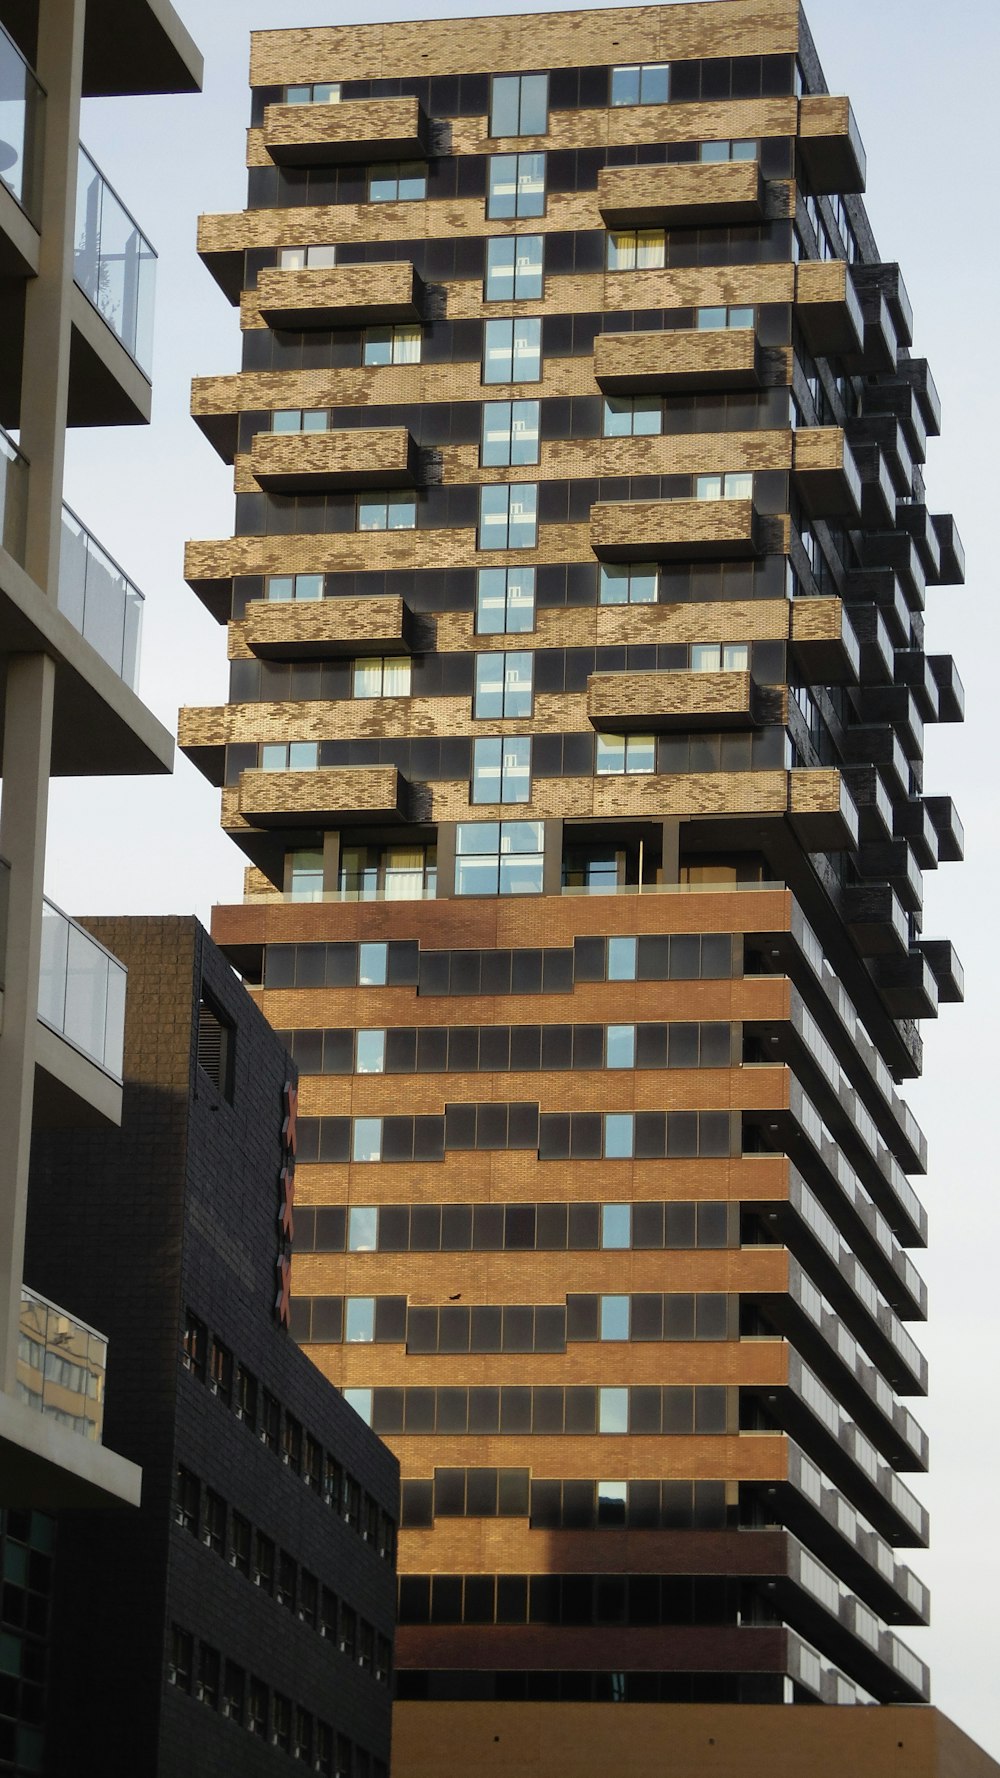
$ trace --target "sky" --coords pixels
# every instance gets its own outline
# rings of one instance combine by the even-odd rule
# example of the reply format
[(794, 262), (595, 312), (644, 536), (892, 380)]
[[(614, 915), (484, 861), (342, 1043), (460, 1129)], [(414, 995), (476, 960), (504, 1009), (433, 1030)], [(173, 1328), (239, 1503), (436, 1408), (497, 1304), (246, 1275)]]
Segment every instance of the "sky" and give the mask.
[[(927, 480), (931, 509), (955, 514), (968, 554), (967, 587), (928, 591), (927, 647), (954, 655), (968, 695), (967, 723), (927, 730), (926, 791), (953, 795), (966, 827), (968, 860), (927, 876), (925, 934), (953, 937), (966, 969), (967, 999), (924, 1026), (926, 1077), (906, 1092), (931, 1144), (928, 1178), (917, 1183), (930, 1213), (931, 1249), (916, 1257), (932, 1291), (929, 1326), (915, 1331), (931, 1362), (931, 1398), (910, 1404), (931, 1433), (932, 1474), (915, 1482), (932, 1515), (933, 1549), (912, 1559), (935, 1596), (932, 1628), (903, 1634), (932, 1667), (934, 1702), (1000, 1759), (1000, 1708), (995, 1657), (1000, 1568), (996, 1477), (1000, 1470), (1000, 1394), (994, 1369), (1000, 1349), (1000, 1299), (994, 1258), (1000, 1233), (994, 1104), (996, 1007), (1000, 1006), (1000, 947), (993, 940), (1000, 855), (993, 714), (1000, 635), (989, 530), (996, 507), (995, 440), (986, 430), (998, 363), (988, 322), (997, 316), (1000, 253), (989, 205), (995, 159), (996, 68), (1000, 62), (1000, 6), (984, 0), (807, 0), (806, 8), (831, 92), (850, 94), (868, 155), (868, 208), (883, 259), (900, 261), (915, 313), (914, 350), (929, 359), (944, 405), (943, 436), (928, 447)], [(253, 28), (470, 15), (475, 5), (371, 0), (365, 8), (304, 0), (176, 0), (206, 59), (205, 95), (84, 102), (83, 141), (159, 252), (153, 422), (149, 428), (73, 435), (68, 454), (64, 497), (146, 594), (141, 695), (171, 731), (178, 707), (226, 701), (225, 634), (182, 580), (185, 538), (227, 538), (232, 533), (232, 476), (187, 415), (191, 376), (234, 371), (239, 363), (239, 321), (194, 252), (197, 214), (244, 207), (249, 31)], [(173, 778), (56, 783), (51, 796), (46, 889), (71, 913), (196, 913), (208, 923), (212, 903), (241, 899), (243, 857), (218, 829), (218, 793), (179, 755)], [(518, 1), (481, 9), (492, 13), (524, 10)]]

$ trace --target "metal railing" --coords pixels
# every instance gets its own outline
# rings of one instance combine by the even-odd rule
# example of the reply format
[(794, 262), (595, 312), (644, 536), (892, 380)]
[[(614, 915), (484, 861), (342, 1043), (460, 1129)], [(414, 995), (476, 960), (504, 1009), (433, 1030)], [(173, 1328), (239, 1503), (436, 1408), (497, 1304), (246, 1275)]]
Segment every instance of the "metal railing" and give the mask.
[(148, 374), (151, 365), (156, 252), (81, 144), (79, 160), (74, 245), (74, 279), (141, 369)]
[(38, 1008), (39, 1018), (116, 1080), (122, 1079), (127, 970), (98, 941), (45, 897), (43, 904), (41, 959)]
[(20, 1399), (33, 1409), (60, 1422), (92, 1442), (100, 1442), (102, 1434), (108, 1338), (29, 1288), (22, 1286), (17, 1363), (17, 1389)]
[(7, 188), (31, 221), (37, 223), (40, 200), (42, 135), (41, 116), (46, 95), (26, 60), (8, 32), (0, 24), (0, 182)]
[(144, 596), (96, 540), (69, 506), (63, 506), (62, 529), (57, 602), (60, 610), (128, 686), (134, 690), (137, 686), (142, 615)]
[(26, 459), (6, 432), (0, 427), (0, 544), (14, 560), (23, 566), (25, 552), (26, 534), (28, 464)]

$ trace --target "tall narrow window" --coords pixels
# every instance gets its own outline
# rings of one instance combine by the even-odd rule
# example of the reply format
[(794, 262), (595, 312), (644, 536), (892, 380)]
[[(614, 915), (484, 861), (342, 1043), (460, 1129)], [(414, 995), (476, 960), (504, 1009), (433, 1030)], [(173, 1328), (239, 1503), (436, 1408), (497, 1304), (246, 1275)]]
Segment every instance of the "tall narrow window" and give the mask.
[(485, 403), (483, 409), (481, 460), (483, 466), (512, 466), (537, 463), (539, 458), (539, 421), (540, 403), (536, 400)]
[(529, 652), (509, 651), (504, 653), (476, 655), (476, 683), (472, 716), (479, 718), (531, 717), (532, 712), (533, 690), (533, 655)]
[(545, 153), (517, 153), (491, 156), (489, 160), (487, 214), (489, 219), (542, 216), (545, 210)]
[(490, 134), (493, 138), (501, 137), (532, 136), (546, 134), (548, 127), (548, 75), (544, 73), (494, 76), (491, 83)]
[(541, 319), (536, 317), (517, 317), (510, 319), (486, 321), (484, 332), (483, 383), (488, 384), (534, 382), (541, 378)]
[(213, 999), (203, 989), (198, 1010), (197, 1055), (199, 1068), (206, 1074), (218, 1093), (231, 1102), (233, 1094), (235, 1031), (232, 1021), (227, 1019)]
[(538, 299), (542, 297), (544, 278), (543, 268), (544, 236), (514, 235), (490, 238), (487, 242), (484, 300), (491, 301)]
[(508, 484), (481, 486), (478, 548), (482, 550), (517, 549), (534, 548), (537, 542), (537, 486), (533, 484)]
[(494, 803), (513, 804), (529, 802), (531, 795), (531, 737), (480, 737), (474, 741), (471, 798), (472, 803)]
[(323, 899), (323, 852), (316, 850), (297, 850), (285, 855), (288, 862), (287, 887), (291, 900), (316, 901)]
[(480, 634), (521, 633), (533, 630), (535, 626), (535, 568), (521, 566), (505, 569), (479, 569), (477, 579), (476, 631)]

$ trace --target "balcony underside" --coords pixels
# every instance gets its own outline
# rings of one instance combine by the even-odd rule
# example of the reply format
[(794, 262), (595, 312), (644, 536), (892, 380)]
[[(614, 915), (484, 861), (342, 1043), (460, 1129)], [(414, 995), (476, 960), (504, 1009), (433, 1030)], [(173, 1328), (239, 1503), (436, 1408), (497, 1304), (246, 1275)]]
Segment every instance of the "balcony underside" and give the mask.
[(139, 1505), (142, 1472), (136, 1465), (22, 1402), (0, 1392), (0, 1505), (50, 1511), (62, 1508), (103, 1508)]

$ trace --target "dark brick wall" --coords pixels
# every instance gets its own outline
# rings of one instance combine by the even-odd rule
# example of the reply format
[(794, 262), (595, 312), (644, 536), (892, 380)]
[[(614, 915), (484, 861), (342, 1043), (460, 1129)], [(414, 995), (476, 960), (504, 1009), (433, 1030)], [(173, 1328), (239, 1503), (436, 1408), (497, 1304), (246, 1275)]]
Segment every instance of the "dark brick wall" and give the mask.
[[(280, 1772), (290, 1758), (165, 1683), (168, 1630), (174, 1621), (383, 1760), (388, 1759), (389, 1691), (173, 1521), (174, 1476), (180, 1462), (390, 1638), (395, 1604), (393, 1568), (179, 1363), (185, 1313), (192, 1310), (300, 1423), (396, 1518), (398, 1485), (396, 1461), (307, 1360), (274, 1317), (283, 1087), (292, 1070), (284, 1050), (200, 925), (183, 918), (87, 920), (88, 928), (129, 966), (125, 1101), (122, 1129), (40, 1135), (33, 1150), (26, 1281), (106, 1332), (110, 1340), (104, 1442), (144, 1468), (141, 1511), (61, 1515), (56, 1570), (56, 1625), (50, 1710), (50, 1778), (79, 1778), (81, 1748), (100, 1746), (102, 1778), (182, 1778)], [(229, 1104), (197, 1063), (197, 1012), (202, 980), (235, 1029), (234, 1090)]]

